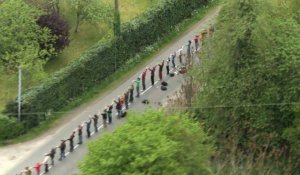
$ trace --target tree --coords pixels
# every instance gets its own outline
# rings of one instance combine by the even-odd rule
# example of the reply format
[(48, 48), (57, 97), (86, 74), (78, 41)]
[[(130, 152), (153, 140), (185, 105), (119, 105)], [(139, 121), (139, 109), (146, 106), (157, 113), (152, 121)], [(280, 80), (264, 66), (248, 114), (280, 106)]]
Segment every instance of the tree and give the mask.
[(99, 22), (101, 20), (108, 20), (110, 21), (112, 17), (113, 11), (112, 7), (108, 4), (103, 1), (95, 0), (69, 0), (70, 2), (71, 7), (72, 7), (76, 14), (76, 23), (75, 32), (78, 32), (79, 25), (81, 21), (95, 22)]
[[(227, 151), (234, 146), (227, 144), (231, 139), (236, 146), (236, 148), (247, 155), (253, 153), (253, 161), (260, 157), (267, 156), (274, 158), (272, 161), (282, 162), (283, 157), (289, 155), (286, 148), (290, 148), (290, 143), (282, 136), (285, 130), (291, 127), (295, 128), (288, 133), (298, 130), (294, 123), (297, 115), (295, 107), (300, 98), (300, 70), (299, 72), (300, 58), (299, 52), (300, 44), (300, 26), (293, 15), (285, 15), (286, 10), (283, 6), (274, 4), (270, 1), (250, 0), (246, 1), (242, 0), (234, 0), (227, 3), (222, 10), (216, 26), (216, 31), (211, 41), (206, 43), (210, 47), (205, 47), (201, 56), (202, 62), (193, 72), (194, 78), (197, 79), (201, 87), (194, 101), (195, 109), (196, 107), (195, 116), (204, 121), (206, 127), (217, 139), (218, 143), (223, 150)], [(260, 154), (262, 150), (266, 151), (265, 155)], [(243, 158), (237, 157), (238, 161)], [(297, 164), (290, 164), (291, 167)], [(228, 145), (224, 150), (224, 145)]]
[(90, 144), (88, 154), (84, 161), (80, 164), (80, 168), (83, 174), (88, 175), (102, 175), (100, 174), (111, 175), (147, 174), (160, 175), (195, 174), (199, 175), (204, 174), (208, 174), (207, 167), (208, 158), (212, 151), (212, 147), (208, 138), (199, 124), (187, 118), (187, 116), (166, 116), (161, 112), (148, 111), (143, 116), (133, 115), (129, 116), (128, 123), (117, 129), (114, 133), (106, 135), (102, 138), (95, 141)]
[[(47, 44), (53, 39), (48, 28), (41, 28), (36, 22), (41, 14), (41, 12), (35, 8), (31, 7), (22, 0), (7, 0), (0, 5), (0, 45), (0, 58), (1, 66), (4, 66), (6, 71), (9, 72), (13, 71), (13, 72), (17, 71), (18, 66), (21, 66), (25, 69), (42, 69), (42, 65), (46, 62), (40, 58), (48, 57), (52, 55), (54, 51), (51, 44)], [(44, 43), (44, 48), (40, 48), (40, 43)]]
[(121, 32), (121, 24), (120, 15), (119, 8), (119, 4), (118, 0), (115, 0), (115, 4), (114, 17), (114, 34), (115, 36), (119, 36)]
[[(248, 136), (250, 131), (254, 131), (275, 132), (280, 135), (285, 128), (291, 125), (291, 122), (294, 118), (292, 105), (278, 106), (279, 105), (261, 106), (261, 104), (275, 104), (295, 102), (299, 100), (299, 90), (298, 85), (300, 76), (298, 71), (300, 62), (298, 49), (300, 45), (299, 31), (299, 25), (293, 18), (289, 18), (276, 13), (276, 8), (267, 3), (258, 3), (259, 1), (254, 0), (250, 1), (239, 1), (231, 3), (231, 6), (224, 8), (223, 12), (217, 24), (218, 31), (216, 32), (212, 41), (212, 46), (203, 51), (208, 54), (203, 56), (204, 60), (204, 64), (200, 65), (200, 71), (196, 71), (201, 76), (195, 76), (202, 84), (205, 82), (204, 92), (199, 93), (199, 98), (197, 98), (198, 105), (209, 106), (229, 106), (224, 108), (217, 108), (213, 110), (207, 109), (203, 109), (204, 114), (212, 126), (220, 127), (218, 131), (230, 134), (233, 125), (240, 124), (239, 128)], [(240, 107), (241, 105), (258, 104), (258, 107)], [(269, 18), (272, 13), (273, 17)]]
[(69, 32), (70, 28), (67, 22), (60, 16), (58, 12), (53, 10), (49, 10), (49, 11), (47, 14), (40, 16), (37, 22), (39, 26), (40, 26), (43, 28), (47, 27), (46, 28), (50, 29), (51, 33), (51, 34), (55, 36), (55, 40), (51, 43), (56, 52), (58, 53), (62, 50), (67, 46), (68, 46), (70, 41), (69, 38)]
[(42, 10), (45, 10), (46, 12), (50, 12), (54, 11), (58, 13), (59, 13), (60, 10), (59, 5), (60, 1), (58, 0), (25, 0), (25, 2), (27, 2), (29, 4), (33, 5), (38, 8)]

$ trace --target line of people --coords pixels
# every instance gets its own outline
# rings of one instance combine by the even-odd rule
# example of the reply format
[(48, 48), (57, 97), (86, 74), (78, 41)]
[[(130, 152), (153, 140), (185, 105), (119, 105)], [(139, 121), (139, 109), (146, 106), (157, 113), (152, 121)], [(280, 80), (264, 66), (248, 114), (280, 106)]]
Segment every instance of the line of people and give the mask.
[[(158, 66), (158, 78), (160, 81), (163, 80), (163, 68), (166, 67), (166, 75), (170, 75), (170, 62), (173, 69), (176, 70), (176, 59), (178, 56), (179, 65), (187, 65), (187, 59), (191, 58), (194, 53), (200, 50), (201, 46), (201, 41), (204, 35), (203, 36), (203, 31), (200, 35), (196, 35), (193, 41), (194, 41), (195, 51), (193, 48), (191, 39), (188, 42), (188, 44), (183, 46), (168, 57), (152, 67), (146, 67), (143, 71), (140, 77), (137, 77), (123, 94), (116, 99), (113, 100), (111, 104), (106, 105), (103, 110), (101, 110), (96, 114), (92, 115), (94, 116), (89, 115), (88, 119), (78, 126), (70, 135), (67, 139), (62, 139), (59, 145), (51, 149), (48, 153), (44, 154), (44, 161), (36, 163), (33, 167), (25, 167), (21, 174), (24, 175), (31, 175), (31, 170), (34, 169), (37, 175), (40, 175), (43, 164), (44, 166), (44, 173), (48, 173), (50, 166), (54, 166), (55, 161), (56, 149), (60, 149), (59, 162), (66, 158), (66, 154), (67, 142), (69, 142), (69, 153), (72, 153), (74, 150), (74, 139), (77, 132), (78, 140), (78, 145), (83, 144), (83, 134), (84, 126), (86, 126), (86, 134), (87, 138), (90, 138), (92, 134), (91, 129), (91, 125), (93, 124), (95, 133), (99, 132), (99, 118), (102, 117), (102, 125), (105, 129), (109, 124), (112, 124), (113, 118), (113, 109), (115, 104), (116, 114), (116, 118), (119, 119), (125, 116), (129, 108), (129, 104), (134, 102), (134, 89), (136, 89), (136, 98), (140, 97), (140, 92), (146, 91), (146, 79), (147, 71), (151, 72), (150, 73), (151, 85), (153, 86), (155, 82), (155, 73)], [(187, 47), (186, 54), (183, 53), (184, 47)], [(184, 56), (186, 59), (185, 63), (183, 62)], [(140, 85), (142, 82), (142, 89), (140, 89)]]

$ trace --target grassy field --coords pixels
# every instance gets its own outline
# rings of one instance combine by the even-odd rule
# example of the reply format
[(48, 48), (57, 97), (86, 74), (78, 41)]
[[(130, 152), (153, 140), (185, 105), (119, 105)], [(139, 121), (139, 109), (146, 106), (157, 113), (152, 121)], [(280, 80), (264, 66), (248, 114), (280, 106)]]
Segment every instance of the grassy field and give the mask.
[[(68, 6), (68, 1), (61, 1), (61, 12), (64, 17), (68, 22), (72, 28), (71, 29), (71, 38), (70, 36), (71, 41), (70, 45), (55, 59), (51, 61), (45, 66), (46, 72), (50, 73), (54, 72), (60, 68), (64, 67), (73, 60), (78, 58), (81, 53), (109, 34), (112, 34), (112, 28), (111, 24), (103, 23), (99, 23), (91, 24), (84, 22), (79, 26), (80, 31), (78, 33), (74, 33), (75, 23), (76, 18), (74, 13)], [(121, 21), (122, 23), (126, 22), (135, 17), (139, 14), (145, 11), (154, 4), (160, 0), (120, 0), (119, 5), (121, 17)], [(105, 0), (113, 6), (113, 0)]]
[[(61, 0), (60, 3), (60, 9), (62, 16), (66, 19), (69, 24), (71, 28), (70, 35), (71, 33), (70, 39), (71, 41), (68, 47), (64, 49), (62, 53), (56, 58), (47, 63), (45, 67), (45, 70), (49, 75), (58, 70), (68, 65), (72, 61), (78, 58), (82, 53), (100, 40), (104, 37), (112, 33), (112, 25), (105, 23), (100, 23), (90, 24), (86, 22), (82, 22), (79, 28), (80, 29), (78, 33), (74, 33), (75, 24), (75, 20), (76, 20), (74, 11), (71, 10), (67, 0)], [(119, 6), (121, 17), (121, 22), (123, 23), (132, 19), (148, 9), (153, 5), (162, 0), (119, 0)], [(16, 97), (17, 93), (17, 75), (0, 75), (0, 112), (4, 109), (6, 103), (12, 100)], [(35, 83), (31, 83), (32, 78), (26, 77), (26, 74), (24, 74), (24, 79), (23, 89), (26, 89), (40, 82), (37, 81), (32, 81)], [(113, 5), (114, 1), (112, 0), (105, 0)]]

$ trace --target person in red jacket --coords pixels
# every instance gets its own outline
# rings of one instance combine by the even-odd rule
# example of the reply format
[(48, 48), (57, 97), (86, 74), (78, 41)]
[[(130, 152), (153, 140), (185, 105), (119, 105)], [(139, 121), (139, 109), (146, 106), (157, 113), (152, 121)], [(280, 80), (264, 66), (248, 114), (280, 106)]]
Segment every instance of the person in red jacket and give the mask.
[(146, 85), (145, 82), (146, 78), (146, 74), (148, 69), (148, 67), (146, 67), (142, 74), (142, 81), (143, 91), (147, 90), (146, 89)]
[(158, 63), (159, 69), (159, 80), (162, 80), (162, 73), (164, 65), (164, 59), (159, 65)]
[(38, 175), (40, 175), (41, 171), (41, 166), (43, 165), (39, 163), (35, 163), (37, 164), (32, 168), (34, 168), (37, 174)]
[(156, 67), (158, 65), (155, 65), (155, 66), (151, 68), (153, 69), (149, 68), (148, 68), (151, 73), (151, 83), (153, 87), (154, 83), (154, 78)]
[(199, 47), (199, 36), (197, 34), (194, 39), (195, 47), (196, 50), (194, 51), (198, 51)]

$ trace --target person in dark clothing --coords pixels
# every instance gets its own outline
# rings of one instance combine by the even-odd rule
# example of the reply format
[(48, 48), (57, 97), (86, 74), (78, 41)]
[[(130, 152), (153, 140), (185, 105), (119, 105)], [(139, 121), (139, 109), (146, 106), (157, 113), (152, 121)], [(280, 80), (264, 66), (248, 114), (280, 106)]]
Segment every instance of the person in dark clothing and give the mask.
[(82, 133), (83, 135), (82, 131), (83, 125), (78, 125), (77, 132), (78, 130), (78, 137), (79, 141), (78, 144), (82, 144), (83, 143), (82, 138)]
[(153, 87), (154, 84), (154, 80), (155, 72), (157, 65), (155, 65), (152, 69), (150, 68), (147, 69), (151, 72), (151, 83)]
[(171, 56), (173, 68), (175, 68), (176, 64), (175, 66), (176, 53), (175, 51), (173, 55), (172, 53), (172, 58)]
[(145, 84), (146, 79), (146, 75), (148, 68), (149, 67), (146, 67), (141, 76), (142, 78), (142, 83), (143, 91), (147, 90), (146, 89), (146, 82)]
[(107, 127), (107, 111), (105, 108), (104, 110), (101, 114), (102, 116), (104, 129), (105, 128)]
[(93, 119), (93, 121), (95, 132), (98, 132), (98, 122), (99, 116), (96, 114), (95, 114), (92, 119)]
[(187, 57), (190, 58), (191, 58), (191, 43), (192, 43), (189, 39), (187, 47)]
[(89, 117), (88, 121), (85, 122), (86, 125), (87, 137), (90, 138), (91, 134), (90, 128), (92, 121), (91, 117)]
[(45, 154), (45, 156), (49, 156), (51, 161), (51, 165), (54, 166), (54, 160), (56, 152), (56, 148), (52, 148), (49, 153)]
[(129, 88), (126, 92), (125, 90), (124, 96), (125, 108), (128, 109), (129, 107)]
[(66, 140), (61, 140), (61, 144), (57, 147), (60, 148), (60, 158), (59, 159), (60, 161), (65, 158), (65, 153), (66, 143), (65, 145)]
[(162, 80), (162, 73), (164, 65), (164, 61), (166, 60), (163, 60), (161, 64), (158, 64), (159, 68), (159, 80)]
[(129, 88), (129, 93), (130, 91), (129, 96), (129, 102), (132, 103), (134, 99), (133, 95), (134, 91), (134, 86), (132, 83), (131, 86)]
[(170, 64), (170, 57), (168, 57), (166, 63), (166, 69), (167, 73), (165, 74), (169, 75), (170, 71), (169, 62)]
[(108, 123), (111, 124), (112, 122), (112, 113), (113, 105), (114, 101), (111, 105), (107, 105), (107, 111), (108, 119)]
[(75, 133), (77, 132), (73, 131), (69, 138), (66, 140), (69, 140), (70, 148), (70, 152), (73, 152), (74, 148), (74, 140), (73, 142), (75, 135)]
[(118, 97), (118, 100), (114, 100), (114, 101), (116, 104), (117, 115), (117, 119), (120, 119), (122, 115), (122, 107), (120, 97)]

